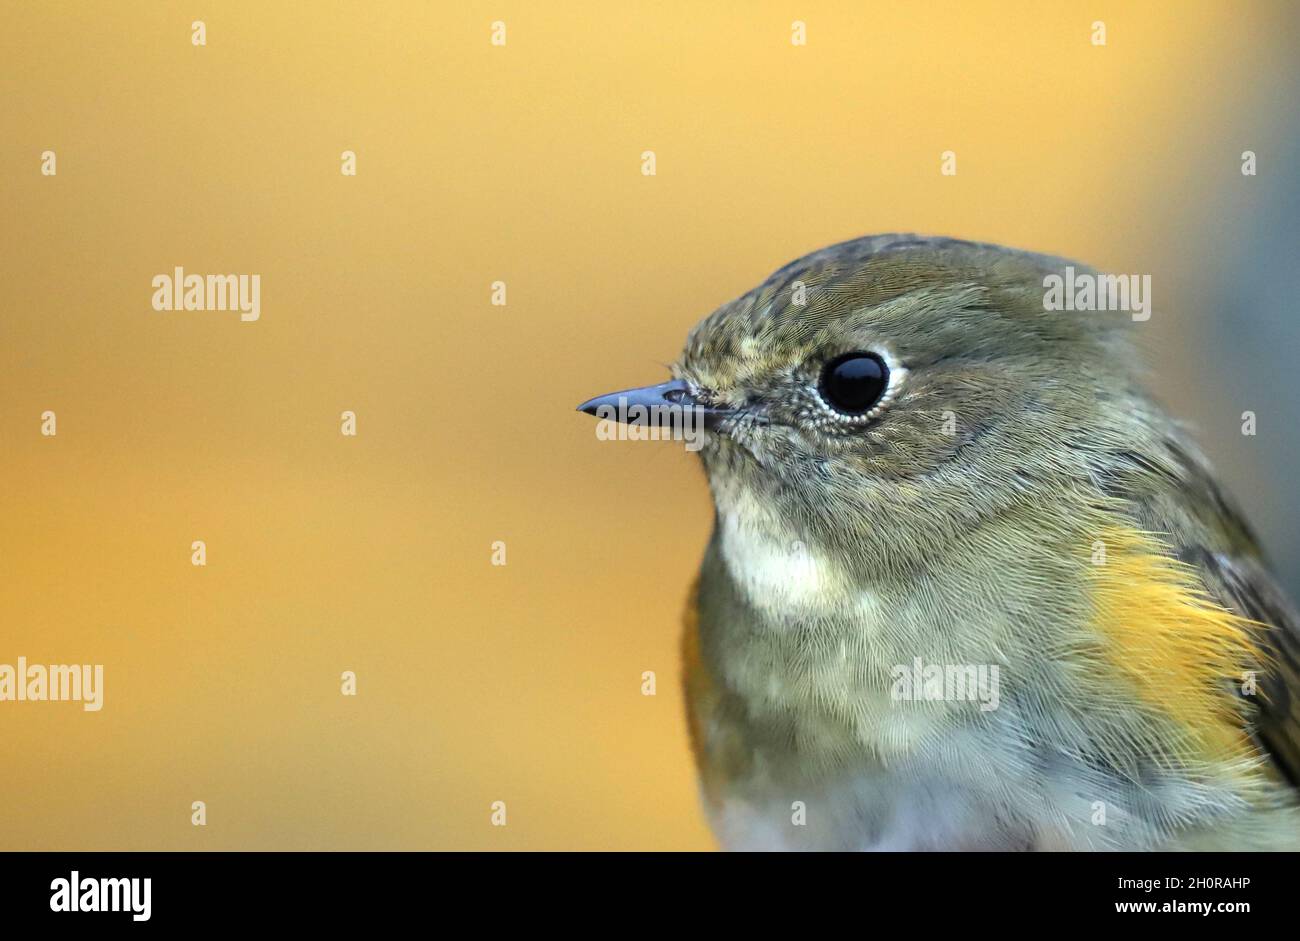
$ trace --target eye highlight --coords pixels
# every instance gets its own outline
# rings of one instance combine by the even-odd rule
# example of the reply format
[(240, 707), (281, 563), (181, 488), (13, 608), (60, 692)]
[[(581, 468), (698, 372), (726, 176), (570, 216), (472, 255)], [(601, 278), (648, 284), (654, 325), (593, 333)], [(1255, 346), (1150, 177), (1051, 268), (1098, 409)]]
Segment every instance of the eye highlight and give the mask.
[(822, 372), (818, 388), (823, 401), (832, 409), (847, 417), (857, 417), (865, 415), (880, 402), (889, 386), (889, 371), (883, 359), (875, 353), (853, 352), (839, 356), (827, 363)]

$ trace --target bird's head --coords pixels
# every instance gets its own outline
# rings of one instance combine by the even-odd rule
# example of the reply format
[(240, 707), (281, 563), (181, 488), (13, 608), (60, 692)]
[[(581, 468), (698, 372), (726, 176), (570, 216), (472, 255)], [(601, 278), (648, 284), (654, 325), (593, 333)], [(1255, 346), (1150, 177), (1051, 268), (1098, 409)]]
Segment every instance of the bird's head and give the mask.
[(903, 554), (921, 554), (980, 520), (1073, 485), (1085, 464), (1071, 449), (1101, 448), (1134, 400), (1133, 362), (1120, 325), (1131, 319), (1123, 313), (1046, 311), (1044, 279), (1072, 264), (1059, 259), (957, 240), (892, 235), (862, 238), (810, 254), (782, 268), (748, 293), (716, 310), (693, 329), (669, 383), (595, 399), (580, 408), (594, 413), (621, 395), (645, 403), (696, 409), (706, 428), (701, 453), (721, 518), (733, 514), (783, 536), (878, 564)]

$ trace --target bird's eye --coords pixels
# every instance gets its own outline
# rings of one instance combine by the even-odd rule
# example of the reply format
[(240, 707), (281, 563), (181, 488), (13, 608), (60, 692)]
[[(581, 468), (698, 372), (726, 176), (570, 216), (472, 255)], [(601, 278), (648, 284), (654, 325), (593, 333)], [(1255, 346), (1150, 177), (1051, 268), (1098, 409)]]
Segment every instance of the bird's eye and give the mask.
[(849, 416), (858, 416), (866, 413), (882, 398), (888, 386), (888, 370), (882, 359), (874, 353), (853, 352), (838, 357), (828, 362), (822, 373), (819, 390), (825, 402), (835, 410)]

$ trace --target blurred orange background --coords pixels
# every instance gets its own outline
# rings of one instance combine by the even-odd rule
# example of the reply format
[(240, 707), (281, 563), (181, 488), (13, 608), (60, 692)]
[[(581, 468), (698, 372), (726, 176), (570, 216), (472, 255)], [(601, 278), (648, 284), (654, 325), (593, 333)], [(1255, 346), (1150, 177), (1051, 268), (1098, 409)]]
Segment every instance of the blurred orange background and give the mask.
[[(1289, 172), (1273, 154), (1295, 135), (1296, 19), (1287, 4), (800, 3), (469, 3), (6, 3), (0, 43), (0, 404), (4, 512), (0, 532), (0, 663), (104, 663), (104, 710), (93, 714), (72, 703), (1, 703), (0, 849), (699, 849), (713, 846), (698, 806), (678, 687), (678, 616), (712, 519), (697, 461), (673, 443), (601, 443), (575, 403), (594, 394), (662, 379), (692, 323), (797, 255), (860, 234), (899, 230), (954, 235), (1072, 256), (1106, 270), (1153, 274), (1155, 384), (1176, 413), (1206, 425), (1202, 439), (1261, 524), (1287, 502), (1288, 471), (1236, 430), (1242, 408), (1261, 409), (1260, 442), (1296, 439), (1250, 390), (1219, 385), (1215, 303), (1203, 286), (1237, 264), (1223, 251), (1270, 206), (1269, 181)], [(244, 324), (234, 312), (153, 311), (151, 278), (173, 270), (262, 275), (261, 320)], [(1267, 528), (1286, 561), (1296, 557), (1275, 519)], [(1260, 177), (1240, 174), (1245, 149), (1259, 153)], [(191, 541), (206, 540), (208, 566), (191, 566)], [(341, 411), (356, 411), (357, 437), (340, 435)], [(358, 696), (340, 695), (342, 671), (356, 671)], [(57, 412), (57, 437), (39, 434), (44, 410)], [(491, 282), (507, 282), (507, 306), (490, 304)], [(491, 825), (492, 802), (507, 802), (508, 826)], [(357, 153), (357, 176), (340, 174), (342, 151)], [(807, 22), (807, 46), (791, 45), (794, 19)], [(939, 174), (944, 150), (956, 152), (957, 176)], [(190, 824), (194, 800), (207, 802), (207, 826)], [(44, 150), (57, 153), (57, 176), (40, 174)], [(193, 20), (205, 21), (207, 46), (191, 45)], [(657, 696), (641, 695), (645, 670), (657, 672)], [(644, 150), (656, 152), (657, 176), (641, 175)], [(490, 564), (495, 540), (507, 543), (507, 565)], [(1093, 21), (1105, 21), (1107, 45), (1092, 45)], [(506, 22), (506, 45), (489, 43), (496, 20)]]

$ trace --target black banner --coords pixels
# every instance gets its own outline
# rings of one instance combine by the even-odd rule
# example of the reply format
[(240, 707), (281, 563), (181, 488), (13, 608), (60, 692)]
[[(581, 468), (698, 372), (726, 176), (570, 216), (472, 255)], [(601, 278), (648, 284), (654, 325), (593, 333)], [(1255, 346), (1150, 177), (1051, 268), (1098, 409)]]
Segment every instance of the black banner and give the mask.
[(538, 925), (581, 922), (668, 927), (671, 919), (702, 916), (730, 926), (785, 915), (803, 918), (848, 917), (866, 926), (887, 918), (917, 919), (916, 930), (954, 922), (976, 928), (1047, 916), (1062, 926), (1097, 922), (1171, 924), (1197, 919), (1225, 927), (1289, 914), (1294, 859), (1275, 855), (981, 854), (779, 855), (693, 854), (212, 853), (17, 853), (0, 856), (0, 898), (7, 926), (35, 921), (85, 929), (150, 927), (402, 925), (417, 917), (432, 925), (474, 919), (492, 923), (522, 918)]

